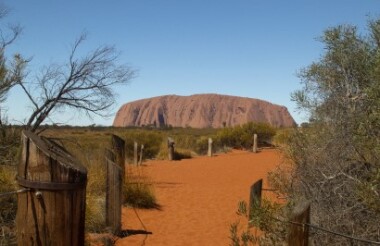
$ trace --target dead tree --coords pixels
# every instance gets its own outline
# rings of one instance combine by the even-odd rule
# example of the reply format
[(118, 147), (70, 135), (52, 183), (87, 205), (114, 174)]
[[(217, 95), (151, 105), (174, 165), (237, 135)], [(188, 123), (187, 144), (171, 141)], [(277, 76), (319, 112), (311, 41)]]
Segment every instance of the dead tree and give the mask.
[(106, 111), (113, 105), (116, 93), (111, 89), (115, 85), (122, 85), (128, 83), (135, 74), (132, 69), (124, 65), (119, 65), (117, 61), (119, 55), (115, 48), (111, 46), (101, 46), (83, 57), (77, 57), (78, 50), (87, 36), (81, 35), (75, 42), (69, 55), (68, 62), (61, 65), (51, 64), (42, 70), (41, 75), (37, 77), (37, 81), (32, 81), (29, 88), (27, 82), (22, 77), (18, 83), (26, 94), (31, 102), (33, 107), (32, 113), (27, 121), (26, 128), (34, 132), (48, 116), (49, 116), (57, 109), (63, 110), (68, 108), (82, 111), (89, 116), (92, 114), (103, 116), (107, 116)]

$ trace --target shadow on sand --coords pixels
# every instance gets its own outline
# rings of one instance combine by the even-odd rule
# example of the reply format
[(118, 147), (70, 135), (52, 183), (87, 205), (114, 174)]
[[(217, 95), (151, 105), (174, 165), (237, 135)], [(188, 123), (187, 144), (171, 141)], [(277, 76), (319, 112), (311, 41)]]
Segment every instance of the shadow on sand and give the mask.
[(148, 235), (153, 234), (152, 232), (144, 230), (140, 230), (126, 229), (128, 230), (123, 230), (119, 233), (118, 234), (117, 236), (121, 238), (122, 238), (135, 235)]

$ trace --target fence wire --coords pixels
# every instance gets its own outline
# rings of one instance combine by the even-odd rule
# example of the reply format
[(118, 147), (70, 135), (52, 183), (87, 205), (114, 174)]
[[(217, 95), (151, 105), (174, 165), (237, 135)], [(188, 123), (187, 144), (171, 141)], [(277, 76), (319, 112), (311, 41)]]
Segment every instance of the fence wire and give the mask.
[(16, 194), (30, 191), (30, 189), (26, 188), (22, 189), (18, 189), (20, 190), (6, 192), (0, 193), (0, 198), (3, 197), (4, 197)]
[[(272, 217), (271, 218), (280, 222), (285, 223), (291, 224), (302, 227), (308, 226), (308, 227), (331, 234), (342, 237), (360, 242), (363, 242), (376, 245), (380, 245), (380, 242), (378, 241), (374, 241), (366, 239), (360, 238), (353, 236), (345, 234), (338, 232), (332, 231), (319, 226), (308, 223), (303, 223), (292, 221), (285, 221), (278, 218)], [(268, 191), (273, 192), (277, 191), (276, 189), (264, 188), (262, 188), (262, 191)], [(278, 196), (277, 197), (277, 198), (284, 199)], [(250, 223), (254, 221), (250, 220), (249, 223)], [(284, 198), (286, 199), (287, 197)]]
[[(363, 242), (375, 245), (380, 245), (380, 242), (356, 237), (338, 232), (332, 231), (319, 226), (308, 223), (303, 223), (292, 221), (287, 221), (279, 219), (280, 218), (271, 217), (271, 218), (280, 222), (285, 223), (291, 224), (302, 227), (308, 226), (307, 227), (322, 231), (327, 233), (342, 237), (353, 240), (361, 242)], [(253, 220), (250, 220), (249, 223), (253, 222)]]

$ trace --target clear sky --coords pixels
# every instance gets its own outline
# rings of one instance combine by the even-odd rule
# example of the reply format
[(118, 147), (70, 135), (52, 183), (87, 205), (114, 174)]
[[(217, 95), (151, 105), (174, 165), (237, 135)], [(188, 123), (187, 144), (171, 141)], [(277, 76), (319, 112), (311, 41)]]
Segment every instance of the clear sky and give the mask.
[[(2, 21), (3, 27), (7, 23), (18, 23), (24, 28), (23, 33), (8, 51), (7, 56), (19, 51), (24, 57), (33, 57), (29, 70), (30, 78), (43, 66), (53, 62), (66, 61), (72, 43), (85, 30), (88, 34), (88, 39), (85, 45), (86, 50), (105, 44), (115, 45), (121, 53), (120, 62), (125, 63), (138, 70), (138, 75), (128, 86), (116, 88), (119, 93), (113, 113), (124, 103), (139, 99), (169, 94), (186, 95), (202, 93), (214, 93), (255, 98), (286, 106), (298, 123), (305, 121), (305, 116), (295, 111), (295, 105), (290, 99), (290, 93), (301, 87), (297, 72), (319, 58), (323, 51), (323, 45), (317, 40), (326, 28), (342, 24), (355, 24), (364, 31), (369, 17), (380, 18), (380, 0), (256, 0), (126, 0), (101, 1), (97, 0), (68, 0), (62, 1), (40, 0), (36, 1), (24, 0), (6, 0), (2, 2), (11, 9), (10, 15)], [(5, 105), (10, 122), (24, 122), (31, 112), (27, 99), (18, 88), (13, 88)], [(91, 124), (112, 125), (113, 117), (105, 119), (96, 117), (91, 120), (81, 115), (68, 112), (65, 116), (54, 114), (51, 120), (72, 125), (86, 125)]]

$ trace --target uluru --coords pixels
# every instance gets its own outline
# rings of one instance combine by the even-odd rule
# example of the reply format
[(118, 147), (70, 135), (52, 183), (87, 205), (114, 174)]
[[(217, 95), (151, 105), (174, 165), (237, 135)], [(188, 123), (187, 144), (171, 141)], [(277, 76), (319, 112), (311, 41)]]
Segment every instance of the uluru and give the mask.
[(188, 96), (168, 95), (144, 99), (139, 100), (127, 103), (121, 106), (116, 115), (113, 124), (116, 127), (141, 126), (148, 126), (163, 127), (167, 126), (178, 127), (207, 128), (217, 128), (240, 125), (249, 122), (258, 122), (267, 123), (276, 127), (291, 127), (297, 125), (285, 106), (277, 105), (263, 100), (244, 97), (214, 94), (197, 94)]

